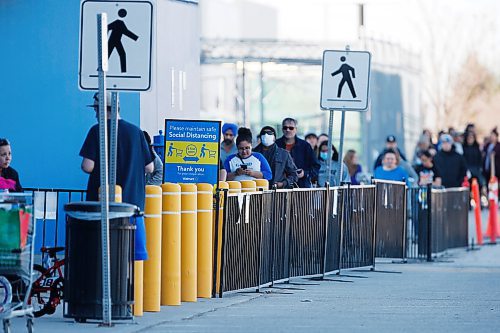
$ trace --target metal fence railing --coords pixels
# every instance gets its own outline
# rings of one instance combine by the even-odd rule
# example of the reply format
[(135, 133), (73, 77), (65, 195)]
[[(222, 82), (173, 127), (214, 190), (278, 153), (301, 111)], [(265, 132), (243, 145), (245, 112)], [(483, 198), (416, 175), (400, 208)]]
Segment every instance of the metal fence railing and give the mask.
[(370, 266), (375, 266), (375, 186), (370, 185), (368, 186), (350, 186), (343, 189), (345, 195), (343, 195), (342, 230), (342, 251), (341, 262), (340, 269)]
[(324, 189), (309, 190), (299, 189), (292, 192), (291, 205), (290, 246), (290, 277), (303, 276), (310, 276), (322, 274), (324, 251), (326, 207), (326, 197), (327, 191)]
[(64, 189), (28, 188), (24, 188), (25, 193), (30, 193), (33, 197), (34, 211), (36, 235), (34, 247), (35, 253), (39, 254), (41, 246), (65, 246), (65, 242), (66, 232), (65, 223), (64, 204), (75, 201), (81, 201), (85, 199), (86, 190)]
[(468, 212), (470, 191), (466, 188), (432, 189), (428, 187), (412, 188), (408, 190), (408, 216), (406, 225), (408, 231), (406, 237), (407, 244), (406, 249), (408, 258), (423, 259), (431, 260), (432, 256), (451, 248), (462, 247), (468, 246)]
[[(446, 189), (433, 189), (425, 187), (407, 189), (402, 183), (378, 181), (373, 185), (267, 191), (241, 194), (224, 194), (221, 218), (217, 223), (221, 225), (221, 239), (214, 251), (217, 262), (213, 265), (220, 296), (224, 292), (265, 286), (273, 283), (286, 281), (293, 277), (320, 276), (351, 268), (375, 266), (375, 257), (429, 259), (450, 248), (468, 246), (468, 218), (469, 190), (465, 188)], [(35, 251), (44, 246), (65, 246), (65, 220), (63, 208), (66, 203), (85, 199), (85, 190), (28, 188), (26, 192), (32, 193), (34, 200), (35, 227), (38, 236), (35, 245)]]
[(444, 251), (449, 248), (464, 247), (468, 246), (468, 214), (470, 193), (468, 189), (464, 188), (451, 188), (445, 190), (443, 189), (439, 190), (433, 189), (431, 197), (431, 220), (432, 230), (431, 235), (432, 249), (432, 253), (439, 253)]
[(375, 206), (376, 204), (376, 257), (393, 258), (400, 258), (404, 259), (406, 255), (406, 248), (405, 244), (406, 240), (406, 187), (405, 182), (375, 181), (376, 191)]
[(373, 185), (307, 189), (280, 190), (228, 195), (224, 203), (223, 236), (220, 291), (224, 292), (265, 286), (277, 282), (286, 281), (294, 277), (322, 276), (345, 269), (375, 266), (375, 257), (402, 258), (427, 258), (429, 253), (436, 254), (448, 248), (466, 246), (468, 241), (467, 232), (467, 207), (468, 189), (432, 190), (426, 187), (407, 189), (404, 183), (390, 182), (377, 182)]
[(326, 233), (326, 241), (325, 264), (324, 273), (331, 273), (340, 270), (340, 264), (342, 251), (341, 250), (342, 221), (344, 198), (347, 192), (345, 189), (339, 188), (332, 188), (330, 191), (330, 197), (328, 211), (328, 221)]
[(369, 266), (374, 265), (374, 234), (375, 226), (374, 211), (375, 185), (349, 187), (283, 190), (227, 195), (224, 205), (223, 232), (222, 278), (219, 290), (223, 292), (251, 288), (258, 288), (279, 281), (286, 281), (293, 277), (320, 276), (347, 268)]

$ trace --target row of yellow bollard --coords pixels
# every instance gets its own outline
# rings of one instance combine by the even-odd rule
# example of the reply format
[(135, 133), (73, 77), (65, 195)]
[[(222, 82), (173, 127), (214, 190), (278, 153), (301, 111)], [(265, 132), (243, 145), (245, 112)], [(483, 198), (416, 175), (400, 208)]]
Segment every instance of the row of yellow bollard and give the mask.
[[(218, 236), (217, 249), (217, 289), (220, 283), (220, 256), (222, 244), (223, 194), (220, 198), (219, 221), (219, 227), (217, 231), (214, 227), (215, 216), (213, 210), (213, 186), (209, 184), (181, 184), (165, 183), (161, 187), (148, 185), (146, 189), (145, 220), (147, 243), (149, 258), (145, 261), (136, 261), (134, 267), (134, 294), (135, 298), (134, 315), (139, 316), (143, 315), (143, 311), (154, 312), (160, 311), (161, 305), (180, 305), (182, 301), (191, 302), (196, 302), (198, 297), (210, 298), (212, 293), (213, 275), (213, 242), (216, 231)], [(219, 182), (219, 189), (229, 189), (229, 193), (246, 193), (268, 188), (268, 181)]]

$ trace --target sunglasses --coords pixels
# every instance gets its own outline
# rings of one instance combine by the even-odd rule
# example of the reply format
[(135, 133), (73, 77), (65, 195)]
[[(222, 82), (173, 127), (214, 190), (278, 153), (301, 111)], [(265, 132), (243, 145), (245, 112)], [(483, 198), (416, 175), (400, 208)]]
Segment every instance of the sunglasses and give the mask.
[(282, 127), (283, 131), (290, 130), (288, 131), (292, 131), (296, 128), (293, 126), (284, 126)]

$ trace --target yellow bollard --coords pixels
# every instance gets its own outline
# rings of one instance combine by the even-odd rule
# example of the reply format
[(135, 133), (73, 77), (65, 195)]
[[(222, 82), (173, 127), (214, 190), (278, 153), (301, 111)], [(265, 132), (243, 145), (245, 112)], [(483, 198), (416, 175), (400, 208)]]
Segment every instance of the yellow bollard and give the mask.
[(256, 186), (256, 182), (252, 180), (241, 180), (241, 192), (244, 193), (255, 192), (257, 191)]
[(143, 316), (143, 295), (144, 287), (143, 279), (144, 273), (143, 269), (144, 265), (144, 261), (134, 261), (134, 305), (133, 310), (134, 316)]
[(178, 184), (166, 183), (162, 185), (162, 247), (161, 268), (161, 305), (181, 305), (181, 189)]
[[(217, 242), (217, 261), (216, 282), (216, 292), (219, 293), (220, 285), (221, 258), (222, 244), (223, 219), (224, 199), (224, 192), (221, 190), (220, 195), (219, 207), (218, 218), (219, 218), (217, 234), (218, 241)], [(229, 189), (230, 184), (229, 186), (228, 182), (219, 182), (219, 189), (223, 190), (224, 189)], [(234, 182), (238, 183), (239, 186), (239, 182)], [(215, 229), (215, 222), (214, 227)], [(215, 214), (214, 217), (215, 219)], [(214, 238), (215, 240), (215, 235)]]
[(269, 190), (269, 184), (268, 180), (264, 179), (255, 179), (254, 182), (256, 183), (256, 187), (257, 191)]
[[(120, 203), (122, 202), (122, 189), (120, 185), (115, 185), (115, 202)], [(98, 197), (100, 201), (100, 188), (99, 186), (98, 193)]]
[(149, 258), (144, 263), (144, 299), (143, 303), (144, 311), (155, 312), (160, 311), (161, 289), (161, 247), (162, 229), (162, 190), (160, 186), (146, 185), (146, 192), (145, 210), (146, 244)]
[(227, 183), (229, 187), (229, 194), (240, 193), (241, 193), (242, 184), (238, 181), (228, 181)]
[(181, 289), (181, 300), (189, 302), (197, 302), (197, 215), (197, 188), (195, 184), (180, 184), (182, 193), (181, 202)]
[(211, 298), (212, 286), (212, 263), (213, 249), (212, 245), (213, 199), (213, 186), (209, 184), (203, 183), (201, 184), (197, 184), (197, 263), (197, 296), (204, 298)]

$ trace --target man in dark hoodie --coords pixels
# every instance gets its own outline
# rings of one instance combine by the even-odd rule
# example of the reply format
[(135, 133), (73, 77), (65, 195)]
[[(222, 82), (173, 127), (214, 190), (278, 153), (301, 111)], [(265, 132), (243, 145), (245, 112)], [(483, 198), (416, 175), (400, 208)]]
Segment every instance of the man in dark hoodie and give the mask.
[(440, 138), (441, 146), (441, 150), (436, 155), (434, 159), (435, 164), (441, 174), (442, 184), (445, 188), (460, 187), (466, 175), (466, 162), (463, 156), (454, 151), (453, 148), (454, 141), (451, 135), (447, 134), (442, 134)]

